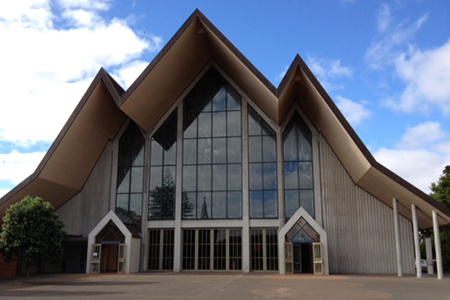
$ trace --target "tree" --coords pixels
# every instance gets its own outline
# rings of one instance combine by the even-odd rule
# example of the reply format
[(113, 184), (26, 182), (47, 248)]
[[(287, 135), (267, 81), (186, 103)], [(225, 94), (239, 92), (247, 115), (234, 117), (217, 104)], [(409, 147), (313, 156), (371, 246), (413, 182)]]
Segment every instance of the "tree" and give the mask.
[(3, 254), (5, 261), (10, 261), (14, 259), (20, 258), (26, 263), (26, 281), (28, 281), (33, 262), (42, 262), (47, 261), (51, 263), (55, 263), (62, 259), (63, 255), (62, 241), (65, 234), (63, 230), (64, 225), (55, 212), (53, 206), (39, 197), (34, 197), (26, 196), (26, 197), (6, 210), (0, 235), (0, 250)]
[[(176, 188), (174, 180), (171, 173), (170, 169), (167, 169), (163, 179), (162, 186), (156, 186), (150, 193), (149, 210), (149, 214), (151, 218), (158, 219), (174, 219), (175, 206), (176, 194)], [(189, 200), (187, 193), (183, 192), (182, 197), (182, 212), (184, 218), (191, 218), (193, 214), (193, 204)]]
[[(430, 196), (450, 209), (450, 166), (446, 166), (443, 171), (443, 173), (440, 177), (437, 183), (432, 183), (430, 188), (432, 192)], [(443, 269), (446, 271), (450, 271), (450, 227), (448, 226), (440, 229), (441, 248), (443, 265)]]

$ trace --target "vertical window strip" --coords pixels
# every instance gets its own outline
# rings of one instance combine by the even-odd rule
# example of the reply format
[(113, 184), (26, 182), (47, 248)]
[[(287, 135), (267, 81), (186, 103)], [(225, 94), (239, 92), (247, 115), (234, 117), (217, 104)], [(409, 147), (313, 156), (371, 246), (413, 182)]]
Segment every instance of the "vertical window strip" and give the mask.
[(177, 125), (177, 110), (176, 108), (156, 132), (151, 139), (150, 181), (148, 218), (154, 220), (173, 220), (175, 215), (175, 199), (176, 195), (175, 191), (176, 177), (176, 155), (177, 143), (176, 139)]
[(119, 154), (117, 180), (116, 205), (116, 213), (122, 214), (126, 214), (136, 220), (140, 220), (142, 212), (143, 175), (143, 171), (145, 147), (145, 140), (138, 127), (134, 122), (130, 122), (119, 141)]
[[(278, 188), (276, 156), (276, 134), (262, 118), (257, 113), (254, 109), (249, 106), (248, 114), (249, 142), (249, 180), (250, 218), (254, 219), (261, 218), (278, 218)], [(273, 139), (274, 147), (271, 147), (275, 152), (272, 158), (266, 154), (269, 150), (268, 145), (264, 145), (264, 141), (265, 137), (269, 137)], [(258, 144), (251, 143), (250, 140), (256, 140), (258, 137)], [(269, 183), (271, 182), (267, 178), (272, 178), (272, 187)], [(271, 171), (275, 174), (270, 174)]]
[[(217, 71), (212, 68), (205, 75), (184, 99), (184, 130), (183, 139), (185, 147), (183, 151), (187, 152), (189, 145), (196, 145), (196, 151), (190, 151), (197, 156), (189, 158), (183, 154), (183, 192), (194, 208), (194, 213), (187, 215), (183, 213), (183, 219), (193, 218), (198, 219), (210, 218), (215, 219), (242, 219), (242, 129), (241, 118), (238, 118), (239, 122), (238, 130), (233, 131), (232, 114), (241, 113), (240, 96), (221, 76)], [(215, 121), (221, 114), (225, 114), (224, 123), (224, 132), (221, 133)], [(201, 174), (205, 168), (211, 174), (202, 179)], [(220, 188), (215, 185), (214, 177), (218, 177), (215, 182), (224, 183), (224, 187)], [(240, 145), (230, 143), (234, 138), (240, 138)], [(190, 166), (195, 166), (195, 174), (190, 174), (188, 170), (192, 170)], [(212, 89), (218, 82), (222, 84), (220, 88)], [(205, 183), (207, 179), (207, 185), (200, 188), (200, 183)], [(223, 138), (223, 144), (221, 148), (217, 147)], [(235, 170), (239, 170), (240, 174), (231, 174)], [(239, 149), (232, 148), (239, 145)], [(219, 170), (225, 173), (219, 174)], [(239, 184), (233, 184), (235, 180)], [(215, 91), (212, 95), (211, 89)], [(211, 85), (208, 90), (207, 85)]]
[(285, 212), (286, 218), (290, 218), (296, 211), (299, 207), (303, 207), (311, 216), (315, 217), (314, 200), (313, 158), (312, 155), (312, 143), (311, 132), (299, 115), (295, 113), (285, 130), (283, 134), (284, 162), (284, 176), (285, 198)]

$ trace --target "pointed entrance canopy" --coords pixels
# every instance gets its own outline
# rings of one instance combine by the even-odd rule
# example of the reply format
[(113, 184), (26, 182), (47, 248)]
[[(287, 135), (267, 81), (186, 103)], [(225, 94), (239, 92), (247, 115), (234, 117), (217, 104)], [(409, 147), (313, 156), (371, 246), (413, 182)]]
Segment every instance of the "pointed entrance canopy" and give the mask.
[(128, 90), (124, 91), (105, 70), (101, 69), (84, 96), (35, 172), (2, 198), (0, 200), (0, 217), (11, 204), (19, 201), (26, 195), (38, 195), (49, 201), (57, 208), (77, 194), (82, 188), (108, 141), (112, 140), (128, 117), (135, 121), (141, 128), (147, 132), (153, 129), (161, 118), (187, 88), (206, 65), (213, 60), (245, 92), (274, 123), (280, 125), (289, 110), (296, 101), (317, 130), (324, 136), (351, 177), (356, 184), (391, 207), (393, 197), (399, 200), (399, 213), (411, 220), (410, 206), (413, 202), (419, 210), (419, 227), (423, 229), (432, 227), (432, 210), (436, 211), (439, 216), (440, 225), (450, 224), (450, 210), (378, 163), (371, 154), (298, 54), (277, 89), (231, 44), (231, 42), (197, 9), (137, 79)]

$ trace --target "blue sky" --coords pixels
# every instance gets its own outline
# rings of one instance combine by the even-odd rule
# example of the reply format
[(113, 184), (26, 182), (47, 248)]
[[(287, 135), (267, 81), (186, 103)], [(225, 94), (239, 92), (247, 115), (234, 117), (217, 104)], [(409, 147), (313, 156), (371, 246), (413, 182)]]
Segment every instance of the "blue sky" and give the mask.
[(364, 0), (230, 1), (152, 1), (84, 0), (23, 0), (0, 2), (0, 79), (2, 92), (0, 96), (0, 197), (33, 172), (102, 65), (125, 89), (130, 85), (197, 7), (276, 87), (296, 54), (300, 54), (378, 161), (427, 193), (431, 182), (436, 182), (444, 167), (450, 163), (450, 4), (447, 0), (369, 1)]

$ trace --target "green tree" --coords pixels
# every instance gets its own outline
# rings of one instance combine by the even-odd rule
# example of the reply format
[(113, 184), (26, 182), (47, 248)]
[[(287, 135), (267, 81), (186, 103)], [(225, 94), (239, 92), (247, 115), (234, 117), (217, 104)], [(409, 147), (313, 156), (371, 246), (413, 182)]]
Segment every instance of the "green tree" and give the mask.
[(28, 281), (33, 262), (46, 262), (55, 263), (62, 259), (63, 255), (62, 241), (65, 234), (63, 230), (64, 225), (55, 212), (53, 206), (39, 197), (34, 197), (26, 196), (26, 197), (6, 210), (0, 235), (0, 251), (3, 253), (5, 261), (10, 261), (14, 259), (20, 258), (26, 263), (26, 281)]
[[(176, 192), (176, 188), (174, 180), (171, 173), (170, 169), (167, 169), (163, 179), (162, 186), (156, 186), (150, 193), (149, 210), (149, 214), (150, 218), (157, 219), (174, 219), (175, 208)], [(182, 213), (184, 218), (191, 218), (193, 215), (193, 205), (190, 201), (187, 193), (183, 192), (182, 197)]]
[[(444, 169), (442, 174), (439, 179), (436, 183), (432, 183), (430, 188), (432, 192), (430, 196), (450, 209), (450, 166), (446, 166)], [(443, 269), (446, 271), (450, 271), (450, 226), (440, 228), (441, 247), (442, 253)]]

